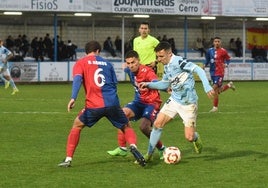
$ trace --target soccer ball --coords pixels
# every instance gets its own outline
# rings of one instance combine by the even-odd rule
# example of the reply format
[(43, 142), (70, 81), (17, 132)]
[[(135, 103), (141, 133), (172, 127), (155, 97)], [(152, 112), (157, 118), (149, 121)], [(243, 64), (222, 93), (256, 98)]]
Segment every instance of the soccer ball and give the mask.
[(170, 146), (171, 147), (167, 147), (164, 151), (163, 154), (164, 158), (164, 162), (168, 164), (174, 164), (178, 163), (181, 159), (181, 153), (178, 147)]

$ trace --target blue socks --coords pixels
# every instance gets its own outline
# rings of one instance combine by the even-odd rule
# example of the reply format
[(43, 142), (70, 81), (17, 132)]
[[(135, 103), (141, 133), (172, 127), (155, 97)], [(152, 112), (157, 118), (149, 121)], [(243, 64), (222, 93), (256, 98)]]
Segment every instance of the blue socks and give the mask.
[(149, 155), (152, 154), (157, 143), (160, 139), (162, 132), (162, 128), (156, 128), (154, 126), (150, 135), (150, 137), (148, 149), (148, 153)]

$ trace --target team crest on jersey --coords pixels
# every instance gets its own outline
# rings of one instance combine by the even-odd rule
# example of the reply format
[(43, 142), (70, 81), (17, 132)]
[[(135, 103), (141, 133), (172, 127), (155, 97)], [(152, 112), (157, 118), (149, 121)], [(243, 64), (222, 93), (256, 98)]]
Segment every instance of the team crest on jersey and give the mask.
[(183, 84), (187, 79), (189, 75), (189, 73), (185, 72), (183, 72), (179, 74), (171, 81), (171, 86), (175, 87), (179, 85), (183, 85)]

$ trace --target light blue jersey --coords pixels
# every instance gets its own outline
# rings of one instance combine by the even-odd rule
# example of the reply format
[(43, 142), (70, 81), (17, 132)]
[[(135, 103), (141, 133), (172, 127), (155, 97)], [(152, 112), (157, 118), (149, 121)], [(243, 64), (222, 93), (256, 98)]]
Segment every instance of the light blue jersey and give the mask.
[(148, 84), (148, 87), (151, 88), (156, 89), (165, 90), (169, 87), (172, 89), (171, 96), (175, 101), (179, 103), (184, 105), (191, 104), (197, 104), (198, 98), (195, 88), (195, 82), (193, 73), (197, 73), (202, 82), (204, 89), (206, 93), (212, 89), (209, 82), (203, 69), (195, 64), (184, 59), (180, 56), (178, 56), (172, 55), (170, 62), (166, 65), (164, 65), (164, 74), (162, 80), (158, 82), (152, 82)]
[(7, 63), (3, 63), (3, 60), (7, 58), (12, 52), (5, 47), (4, 46), (0, 46), (0, 69), (2, 70), (7, 69)]

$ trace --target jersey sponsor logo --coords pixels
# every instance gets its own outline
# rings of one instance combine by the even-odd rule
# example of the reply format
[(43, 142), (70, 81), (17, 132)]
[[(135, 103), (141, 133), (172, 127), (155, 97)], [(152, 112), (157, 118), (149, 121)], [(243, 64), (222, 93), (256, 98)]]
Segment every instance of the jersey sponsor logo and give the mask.
[(178, 85), (182, 85), (187, 79), (189, 75), (187, 72), (183, 72), (178, 75), (171, 81), (171, 85), (172, 87), (176, 87)]

